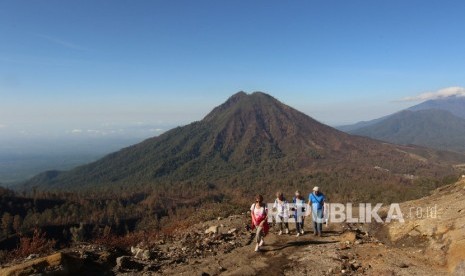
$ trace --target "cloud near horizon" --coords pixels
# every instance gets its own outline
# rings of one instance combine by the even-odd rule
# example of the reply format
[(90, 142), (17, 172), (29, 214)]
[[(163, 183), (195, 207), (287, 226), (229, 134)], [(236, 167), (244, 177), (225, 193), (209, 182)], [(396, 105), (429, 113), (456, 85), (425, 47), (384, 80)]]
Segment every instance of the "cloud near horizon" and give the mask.
[(421, 94), (416, 96), (410, 97), (406, 97), (400, 100), (397, 101), (399, 102), (404, 102), (423, 101), (437, 99), (442, 98), (451, 97), (450, 96), (465, 97), (465, 89), (464, 87), (460, 87), (456, 86), (458, 87), (449, 87), (438, 90), (434, 92), (429, 92)]
[(69, 135), (73, 135), (83, 137), (111, 136), (114, 137), (121, 136), (125, 137), (129, 135), (136, 137), (142, 138), (146, 138), (153, 137), (154, 134), (158, 135), (164, 132), (165, 129), (154, 125), (146, 124), (138, 124), (134, 125), (124, 125), (117, 127), (88, 128), (77, 128), (70, 130), (66, 130), (65, 133)]

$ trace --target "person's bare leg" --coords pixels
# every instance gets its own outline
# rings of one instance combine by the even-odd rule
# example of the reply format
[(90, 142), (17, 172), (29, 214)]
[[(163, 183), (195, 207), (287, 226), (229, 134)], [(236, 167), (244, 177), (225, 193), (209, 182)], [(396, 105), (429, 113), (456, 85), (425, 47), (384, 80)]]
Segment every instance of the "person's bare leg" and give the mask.
[(255, 252), (258, 252), (259, 251), (259, 247), (261, 246), (263, 238), (262, 235), (262, 227), (257, 227), (256, 234), (256, 243)]

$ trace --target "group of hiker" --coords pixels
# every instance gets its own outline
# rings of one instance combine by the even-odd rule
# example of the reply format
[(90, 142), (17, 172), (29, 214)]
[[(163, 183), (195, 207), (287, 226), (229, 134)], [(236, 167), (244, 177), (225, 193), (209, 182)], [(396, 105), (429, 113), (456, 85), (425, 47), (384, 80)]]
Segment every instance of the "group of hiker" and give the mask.
[[(319, 187), (315, 186), (310, 194), (309, 194), (307, 202), (299, 190), (296, 191), (291, 203), (285, 199), (283, 192), (277, 192), (275, 200), (272, 207), (272, 211), (271, 215), (274, 221), (279, 227), (278, 235), (289, 234), (289, 218), (291, 217), (295, 219), (296, 227), (296, 236), (298, 237), (304, 234), (304, 224), (305, 218), (311, 214), (313, 225), (313, 235), (322, 237), (322, 227), (324, 220), (325, 197), (323, 193), (320, 192)], [(264, 245), (264, 237), (268, 234), (269, 228), (268, 219), (269, 211), (265, 203), (262, 195), (258, 194), (255, 198), (255, 202), (252, 204), (251, 209), (252, 229), (256, 230), (255, 242), (256, 241), (255, 251), (259, 251), (260, 247)]]

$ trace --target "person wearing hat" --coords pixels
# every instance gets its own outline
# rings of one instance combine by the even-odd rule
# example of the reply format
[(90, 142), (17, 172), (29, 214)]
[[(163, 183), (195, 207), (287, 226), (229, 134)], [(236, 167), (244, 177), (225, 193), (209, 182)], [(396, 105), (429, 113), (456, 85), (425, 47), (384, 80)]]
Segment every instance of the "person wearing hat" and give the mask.
[(294, 210), (294, 216), (296, 220), (296, 229), (297, 233), (296, 236), (299, 237), (299, 236), (304, 234), (304, 229), (305, 209), (305, 201), (304, 197), (301, 196), (301, 193), (298, 189), (295, 193), (295, 197), (293, 198)]
[(317, 235), (321, 237), (322, 233), (323, 218), (324, 210), (324, 206), (325, 198), (324, 194), (319, 191), (319, 186), (314, 186), (312, 194), (311, 192), (309, 196), (308, 209), (309, 207), (312, 213), (313, 227), (314, 235), (317, 236)]

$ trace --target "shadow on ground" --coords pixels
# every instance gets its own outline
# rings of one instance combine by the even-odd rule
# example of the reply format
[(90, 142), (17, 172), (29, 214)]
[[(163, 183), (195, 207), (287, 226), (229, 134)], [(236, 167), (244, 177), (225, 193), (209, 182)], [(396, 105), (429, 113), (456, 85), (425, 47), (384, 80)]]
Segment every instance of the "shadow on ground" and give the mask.
[(266, 252), (268, 252), (282, 250), (289, 247), (297, 247), (309, 245), (325, 244), (336, 243), (339, 241), (325, 241), (311, 240), (307, 240), (305, 241), (296, 241), (288, 242), (284, 244), (281, 244), (265, 245), (266, 248), (262, 248), (261, 251)]

